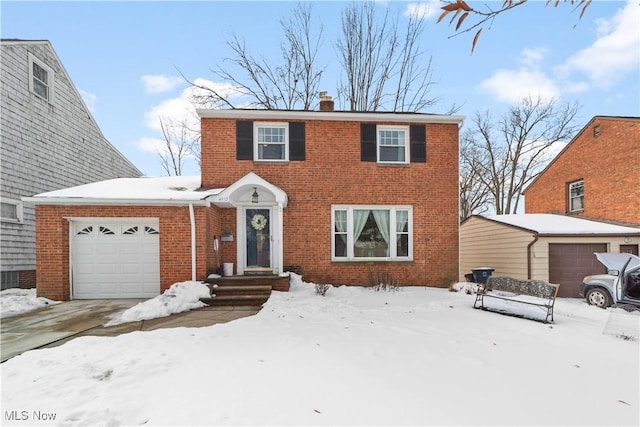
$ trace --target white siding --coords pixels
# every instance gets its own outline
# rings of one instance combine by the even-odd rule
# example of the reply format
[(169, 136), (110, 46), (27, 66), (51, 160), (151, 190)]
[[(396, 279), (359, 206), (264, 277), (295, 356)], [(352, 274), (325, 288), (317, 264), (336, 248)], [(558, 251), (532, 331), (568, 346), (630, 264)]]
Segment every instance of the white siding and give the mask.
[(534, 239), (534, 233), (529, 232), (516, 228), (477, 217), (471, 217), (460, 226), (460, 280), (464, 281), (464, 275), (471, 272), (472, 268), (483, 267), (490, 267), (496, 269), (492, 274), (527, 279), (527, 247)]
[[(139, 170), (105, 139), (49, 43), (45, 41), (34, 42), (1, 41), (0, 84), (0, 155), (2, 159), (0, 196), (16, 200), (44, 192), (119, 177), (134, 177), (142, 175)], [(35, 270), (35, 259), (34, 206), (27, 203), (24, 207), (24, 221), (20, 224), (1, 222), (1, 263), (3, 271)], [(54, 93), (50, 103), (29, 91), (29, 52), (53, 70)]]

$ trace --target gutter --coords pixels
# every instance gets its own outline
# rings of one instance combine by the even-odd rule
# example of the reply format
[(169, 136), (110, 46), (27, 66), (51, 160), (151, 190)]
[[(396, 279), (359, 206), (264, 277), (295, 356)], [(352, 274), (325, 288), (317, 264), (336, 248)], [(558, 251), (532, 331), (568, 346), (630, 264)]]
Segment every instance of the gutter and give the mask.
[(532, 278), (532, 260), (531, 262), (532, 254), (532, 248), (534, 244), (538, 241), (539, 237), (538, 233), (534, 234), (534, 240), (527, 245), (527, 277), (530, 281)]
[(187, 205), (202, 206), (210, 206), (210, 201), (205, 199), (190, 200), (170, 199), (100, 199), (78, 198), (63, 198), (21, 197), (22, 202), (31, 202), (37, 205), (66, 205), (70, 206), (91, 205), (116, 205), (120, 206), (124, 205), (145, 206), (183, 206)]

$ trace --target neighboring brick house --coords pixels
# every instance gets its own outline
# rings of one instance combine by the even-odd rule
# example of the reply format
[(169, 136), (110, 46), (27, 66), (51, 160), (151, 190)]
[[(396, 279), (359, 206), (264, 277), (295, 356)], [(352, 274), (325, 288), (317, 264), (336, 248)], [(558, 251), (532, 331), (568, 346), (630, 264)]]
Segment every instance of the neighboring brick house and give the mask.
[(3, 289), (10, 287), (35, 287), (36, 274), (35, 245), (35, 210), (32, 202), (23, 202), (22, 198), (47, 191), (118, 177), (137, 177), (142, 173), (105, 139), (49, 41), (2, 40), (0, 42), (0, 130), (1, 174), (0, 190), (1, 204), (1, 281)]
[[(201, 110), (202, 177), (147, 178), (110, 181), (35, 196), (38, 222), (38, 266), (48, 269), (47, 277), (38, 283), (39, 295), (57, 299), (99, 297), (146, 296), (166, 290), (176, 281), (202, 280), (219, 268), (219, 261), (234, 264), (233, 275), (287, 275), (287, 271), (300, 271), (306, 280), (322, 283), (364, 285), (379, 273), (389, 273), (403, 285), (447, 286), (458, 279), (458, 136), (463, 117), (410, 113), (351, 112), (333, 111), (333, 102), (324, 98), (319, 111), (241, 110)], [(107, 271), (125, 278), (127, 268), (116, 273), (100, 265), (116, 265), (132, 258), (117, 249), (119, 244), (140, 235), (135, 244), (120, 246), (150, 255), (148, 264), (132, 266), (128, 271), (157, 270), (159, 289), (135, 284), (126, 289), (117, 277), (100, 283), (113, 283), (113, 290), (93, 282), (78, 288), (77, 278), (89, 271)], [(96, 254), (113, 247), (107, 260)]]
[(640, 226), (640, 117), (619, 117), (595, 116), (531, 184), (524, 192), (526, 213), (556, 213), (635, 226)]

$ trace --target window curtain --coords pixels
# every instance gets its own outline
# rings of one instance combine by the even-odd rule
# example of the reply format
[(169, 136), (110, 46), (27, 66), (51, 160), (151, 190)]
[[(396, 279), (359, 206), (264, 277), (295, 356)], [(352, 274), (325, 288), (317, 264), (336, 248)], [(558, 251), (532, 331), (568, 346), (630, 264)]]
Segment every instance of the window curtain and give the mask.
[(358, 240), (361, 234), (369, 216), (370, 210), (354, 210), (353, 212), (354, 218), (353, 223), (354, 221), (354, 244)]
[(389, 219), (390, 215), (388, 210), (372, 210), (373, 216), (379, 231), (384, 241), (387, 243), (386, 256), (389, 256), (389, 246), (390, 234)]
[(397, 211), (396, 214), (397, 232), (401, 232), (404, 233), (404, 228), (406, 225), (408, 221), (408, 211)]

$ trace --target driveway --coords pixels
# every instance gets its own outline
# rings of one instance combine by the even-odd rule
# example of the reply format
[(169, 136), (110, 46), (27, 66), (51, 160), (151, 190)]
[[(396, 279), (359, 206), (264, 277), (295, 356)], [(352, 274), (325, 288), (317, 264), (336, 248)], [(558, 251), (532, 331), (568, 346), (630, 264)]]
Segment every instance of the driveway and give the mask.
[(161, 328), (182, 327), (201, 327), (226, 322), (255, 314), (259, 311), (261, 307), (206, 307), (161, 318), (127, 323), (110, 327), (103, 326), (114, 314), (127, 309), (143, 301), (142, 299), (120, 299), (116, 300), (75, 300), (65, 302), (26, 313), (2, 319), (0, 325), (0, 343), (1, 363), (28, 350), (57, 346), (79, 336), (114, 336), (134, 331), (148, 331)]

